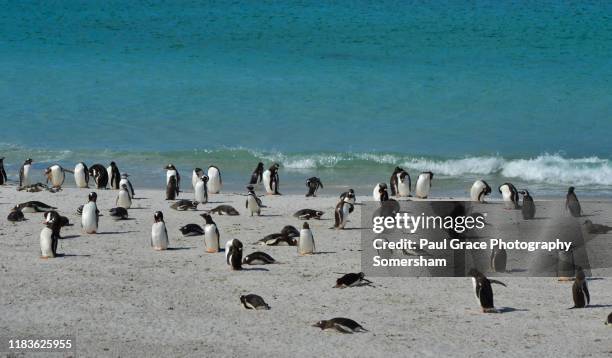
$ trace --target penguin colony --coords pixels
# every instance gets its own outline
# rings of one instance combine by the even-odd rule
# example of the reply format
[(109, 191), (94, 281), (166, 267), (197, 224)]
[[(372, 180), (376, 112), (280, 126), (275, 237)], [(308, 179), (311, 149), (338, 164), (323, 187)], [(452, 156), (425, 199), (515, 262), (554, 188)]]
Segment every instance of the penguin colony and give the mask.
[[(43, 170), (46, 183), (32, 183), (33, 159), (27, 158), (19, 169), (18, 190), (33, 192), (44, 190), (56, 192), (65, 184), (66, 173), (73, 174), (76, 188), (114, 189), (118, 191), (114, 207), (107, 211), (113, 220), (127, 220), (135, 192), (126, 172), (122, 174), (114, 161), (106, 168), (101, 164), (94, 164), (89, 167), (83, 162), (77, 163), (72, 171), (55, 164)], [(402, 168), (395, 167), (388, 183), (377, 183), (373, 190), (373, 199), (381, 204), (379, 214), (386, 215), (399, 211), (399, 203), (389, 197), (389, 191), (392, 196), (425, 199), (430, 195), (434, 174), (430, 172), (419, 173), (413, 192), (410, 174)], [(8, 221), (15, 223), (26, 220), (24, 213), (43, 213), (43, 225), (40, 235), (40, 258), (47, 259), (58, 257), (58, 243), (61, 238), (61, 227), (71, 225), (68, 218), (60, 215), (56, 208), (38, 201), (31, 201), (15, 205), (7, 217)], [(194, 200), (181, 199), (171, 204), (170, 208), (181, 211), (197, 209), (199, 205), (208, 203), (209, 194), (220, 193), (223, 185), (220, 168), (210, 165), (206, 172), (199, 167), (192, 170), (192, 187), (194, 191)], [(274, 163), (265, 171), (264, 164), (259, 162), (252, 174), (246, 188), (246, 208), (248, 216), (260, 216), (265, 205), (255, 191), (255, 186), (262, 186), (267, 195), (279, 195), (279, 163)], [(217, 253), (221, 251), (219, 227), (215, 223), (211, 214), (224, 215), (241, 215), (236, 209), (228, 205), (220, 205), (200, 215), (204, 221), (201, 226), (193, 222), (178, 229), (185, 236), (204, 236), (204, 249), (206, 253)], [(256, 243), (267, 246), (296, 246), (298, 256), (316, 255), (315, 236), (306, 220), (300, 230), (290, 225), (285, 226), (280, 232), (268, 235)], [(242, 265), (267, 265), (280, 263), (266, 253), (259, 251), (244, 255), (244, 246), (240, 240), (233, 238), (225, 242), (225, 260), (228, 267), (235, 271), (242, 270)], [(507, 210), (520, 210), (524, 220), (535, 219), (536, 207), (532, 196), (527, 189), (518, 190), (512, 183), (504, 183), (497, 188)], [(480, 271), (472, 268), (468, 273), (472, 278), (474, 293), (483, 313), (499, 313), (494, 304), (492, 284), (507, 286), (500, 281), (489, 279)], [(81, 218), (81, 227), (84, 234), (96, 234), (98, 230), (100, 211), (97, 206), (97, 192), (88, 193), (86, 202), (75, 211)], [(356, 203), (355, 191), (350, 189), (341, 193), (334, 209), (334, 229), (341, 230), (345, 228)], [(153, 212), (150, 245), (153, 250), (166, 251), (171, 244), (162, 210)], [(323, 330), (345, 333), (368, 332), (363, 326), (349, 318), (338, 317), (319, 321), (312, 325)], [(577, 267), (572, 288), (573, 308), (586, 308), (590, 302), (587, 277), (581, 267)], [(171, 163), (163, 167), (166, 171), (166, 200), (175, 200), (181, 193), (181, 179), (178, 169)], [(337, 279), (334, 288), (346, 288), (364, 286), (374, 287), (373, 283), (361, 273), (346, 273)], [(239, 297), (240, 304), (247, 310), (268, 310), (272, 308), (257, 294), (246, 294)], [(477, 202), (485, 202), (485, 197), (492, 193), (490, 185), (484, 180), (476, 180), (470, 189), (470, 200)], [(575, 217), (582, 217), (582, 209), (573, 187), (569, 187), (566, 197), (565, 210)], [(493, 250), (490, 259), (490, 271), (495, 272), (505, 272), (507, 255), (505, 250)], [(324, 188), (320, 177), (311, 177), (306, 180), (307, 197), (316, 197), (316, 191)], [(301, 209), (293, 215), (297, 220), (321, 219), (323, 211), (311, 209)], [(590, 234), (607, 234), (612, 228), (586, 220), (584, 224)], [(5, 185), (8, 180), (4, 167), (4, 157), (0, 157), (0, 185)], [(612, 312), (606, 319), (605, 324), (612, 324)]]

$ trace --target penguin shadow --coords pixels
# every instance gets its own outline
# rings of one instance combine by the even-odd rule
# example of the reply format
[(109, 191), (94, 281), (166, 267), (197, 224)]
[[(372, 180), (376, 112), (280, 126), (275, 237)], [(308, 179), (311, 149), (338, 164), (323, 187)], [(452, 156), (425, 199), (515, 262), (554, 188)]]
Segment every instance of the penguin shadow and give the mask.
[(87, 254), (72, 254), (58, 253), (57, 255), (56, 253), (56, 258), (77, 257), (91, 257), (91, 255)]
[(133, 230), (129, 230), (127, 231), (115, 231), (99, 232), (95, 234), (98, 235), (106, 235), (121, 234), (134, 233), (139, 231)]
[(590, 304), (583, 308), (608, 308), (612, 307), (612, 304), (598, 304), (592, 305)]
[(261, 217), (280, 217), (284, 215), (279, 214), (262, 214), (258, 216)]
[(127, 221), (131, 221), (136, 220), (136, 218), (128, 217), (129, 218), (124, 218), (113, 220), (116, 222)]
[(151, 198), (141, 197), (133, 197), (130, 199), (135, 200), (147, 200)]
[(59, 239), (63, 239), (62, 240), (68, 239), (72, 239), (80, 237), (80, 235), (66, 235), (68, 236), (64, 236)]
[(547, 220), (551, 218), (549, 217), (536, 217), (532, 218), (524, 221), (530, 221)]
[(259, 271), (268, 272), (269, 270), (270, 269), (257, 267), (248, 268), (242, 267), (240, 271)]
[(371, 228), (357, 227), (351, 227), (347, 228), (342, 229), (344, 230), (368, 230)]
[[(526, 269), (515, 269), (517, 268), (511, 270), (507, 270), (501, 273), (511, 274), (514, 273), (521, 273), (529, 271)], [(490, 272), (494, 273), (493, 271)]]
[(135, 210), (150, 209), (150, 207), (146, 207), (140, 206), (138, 207), (129, 207), (131, 208), (127, 210)]
[(498, 307), (497, 309), (498, 313), (502, 313), (521, 312), (527, 312), (530, 310), (526, 309), (522, 309), (510, 307)]
[(313, 253), (315, 254), (313, 255), (322, 255), (331, 254), (335, 254), (338, 252), (332, 251), (318, 251)]
[(208, 201), (204, 204), (222, 204), (226, 202), (223, 201)]
[(193, 249), (193, 247), (168, 247), (167, 250), (169, 251), (173, 251), (188, 250)]

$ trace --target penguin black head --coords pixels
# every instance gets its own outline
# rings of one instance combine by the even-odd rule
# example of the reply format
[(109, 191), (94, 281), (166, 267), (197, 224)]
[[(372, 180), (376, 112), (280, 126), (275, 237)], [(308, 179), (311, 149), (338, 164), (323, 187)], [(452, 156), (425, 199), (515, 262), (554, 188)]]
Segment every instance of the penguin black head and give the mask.
[(208, 182), (209, 178), (207, 175), (202, 175), (200, 179), (204, 182), (206, 182), (204, 183)]
[(89, 201), (94, 202), (98, 201), (97, 200), (97, 194), (95, 192), (91, 192), (88, 197)]
[(3, 160), (6, 158), (4, 157), (0, 157), (0, 163), (4, 161)]
[(259, 162), (257, 166), (257, 168), (258, 170), (263, 169), (264, 165), (262, 162)]
[(248, 192), (252, 192), (254, 191), (254, 187), (252, 185), (248, 185), (247, 187), (246, 185), (246, 188)]
[(362, 271), (361, 273), (360, 271), (359, 276), (361, 279), (365, 278), (365, 275)]
[(321, 320), (312, 325), (313, 327), (317, 327), (322, 329), (323, 331), (327, 326), (328, 321), (322, 320)]
[(57, 219), (59, 215), (56, 211), (48, 211), (43, 214), (44, 220), (43, 224), (53, 224)]
[(195, 169), (194, 167), (194, 172), (199, 173), (204, 171), (200, 168), (196, 167)]
[(207, 213), (204, 213), (199, 215), (204, 219), (207, 224), (214, 224), (214, 220), (213, 222), (211, 215)]
[(174, 170), (176, 169), (174, 165), (170, 163), (163, 169), (170, 170)]
[(34, 161), (30, 158), (29, 158), (25, 160), (24, 164), (30, 164)]
[(123, 189), (127, 190), (127, 185), (126, 184), (122, 184), (121, 187)]
[(471, 268), (468, 272), (468, 276), (469, 275), (475, 278), (478, 278), (482, 276), (482, 273), (475, 268)]
[(303, 229), (310, 229), (308, 222), (304, 222), (303, 225)]
[(154, 222), (163, 222), (163, 213), (160, 211), (156, 211), (154, 214)]
[(111, 161), (110, 164), (111, 167), (115, 167), (116, 165), (117, 164), (113, 161)]
[(575, 189), (573, 186), (570, 186), (568, 189), (568, 194), (570, 194), (574, 193)]
[(121, 178), (128, 178), (130, 175), (127, 173), (122, 173), (121, 176)]

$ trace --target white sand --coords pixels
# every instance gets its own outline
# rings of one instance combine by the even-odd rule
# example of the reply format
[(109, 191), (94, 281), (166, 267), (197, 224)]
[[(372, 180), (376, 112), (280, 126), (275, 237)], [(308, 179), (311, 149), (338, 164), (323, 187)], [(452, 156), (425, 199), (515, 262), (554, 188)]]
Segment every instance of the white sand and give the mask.
[[(177, 229), (187, 223), (204, 224), (199, 212), (178, 212), (170, 209), (162, 191), (139, 190), (130, 215), (133, 220), (115, 222), (107, 215), (116, 198), (117, 191), (98, 191), (99, 207), (104, 215), (100, 220), (100, 234), (83, 236), (75, 209), (86, 200), (88, 190), (66, 189), (57, 194), (17, 192), (14, 186), (0, 187), (0, 308), (0, 336), (76, 334), (79, 356), (166, 357), (191, 356), (308, 356), (325, 357), (348, 356), (491, 356), (491, 352), (507, 356), (610, 356), (612, 352), (612, 329), (602, 323), (612, 308), (612, 279), (605, 278), (589, 281), (594, 308), (572, 310), (571, 283), (560, 283), (550, 278), (503, 278), (509, 288), (494, 286), (496, 306), (515, 309), (504, 314), (481, 314), (469, 278), (373, 278), (377, 288), (332, 289), (339, 272), (360, 272), (359, 205), (345, 231), (330, 230), (336, 197), (305, 198), (301, 196), (264, 197), (264, 217), (245, 216), (244, 196), (233, 194), (212, 195), (207, 209), (222, 203), (235, 206), (243, 215), (237, 217), (213, 216), (220, 229), (222, 247), (227, 239), (238, 238), (245, 244), (245, 254), (258, 250), (265, 251), (284, 264), (247, 267), (243, 272), (230, 271), (224, 261), (224, 253), (208, 254), (203, 251), (203, 236), (184, 238)], [(39, 259), (39, 234), (43, 214), (26, 214), (28, 221), (15, 224), (5, 221), (12, 205), (29, 200), (39, 200), (56, 207), (76, 225), (63, 229), (59, 251), (67, 256), (48, 260)], [(251, 244), (288, 224), (300, 227), (302, 222), (292, 217), (292, 213), (301, 208), (325, 209), (324, 221), (310, 220), (319, 255), (298, 258), (295, 247), (265, 247)], [(361, 323), (370, 333), (347, 335), (324, 332), (310, 326), (316, 321), (337, 316), (349, 317)], [(164, 212), (173, 251), (155, 252), (149, 246), (152, 217), (156, 209)], [(247, 311), (239, 304), (239, 296), (248, 293), (260, 294), (270, 305), (271, 311)], [(599, 238), (610, 240), (610, 234)]]

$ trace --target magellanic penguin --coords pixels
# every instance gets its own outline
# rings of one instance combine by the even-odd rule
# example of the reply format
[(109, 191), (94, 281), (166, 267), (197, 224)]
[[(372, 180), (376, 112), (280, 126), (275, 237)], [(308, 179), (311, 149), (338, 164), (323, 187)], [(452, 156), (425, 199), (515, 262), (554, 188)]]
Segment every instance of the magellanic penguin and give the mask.
[(94, 234), (98, 231), (99, 211), (96, 203), (97, 199), (97, 195), (95, 192), (91, 192), (88, 197), (88, 202), (83, 206), (81, 218), (81, 223), (83, 231), (88, 234)]
[(264, 164), (260, 161), (257, 166), (253, 172), (250, 179), (249, 184), (254, 185), (259, 184), (262, 182), (262, 178), (264, 170)]
[(257, 197), (256, 192), (255, 194), (253, 186), (250, 185), (246, 187), (248, 191), (246, 201), (246, 208), (250, 213), (251, 217), (253, 214), (257, 214), (259, 217), (261, 214), (261, 207), (263, 207), (263, 205), (261, 199)]
[(264, 310), (269, 310), (270, 306), (265, 302), (263, 298), (257, 295), (253, 294), (250, 294), (246, 295), (240, 296), (240, 300), (243, 307), (247, 309)]
[(307, 178), (306, 185), (309, 191), (306, 193), (306, 197), (315, 197), (316, 195), (316, 191), (320, 188), (324, 188), (320, 178), (316, 177), (312, 177), (308, 179)]
[(269, 255), (263, 252), (259, 251), (250, 254), (244, 257), (242, 263), (244, 265), (260, 265), (273, 264), (277, 263), (277, 261)]
[(4, 161), (5, 157), (0, 157), (0, 185), (4, 185), (7, 181), (8, 180), (4, 166)]
[(494, 300), (493, 291), (491, 285), (493, 283), (499, 284), (505, 287), (506, 285), (500, 281), (488, 279), (486, 276), (474, 268), (471, 268), (468, 273), (472, 277), (472, 281), (476, 296), (482, 309), (483, 313), (500, 313), (494, 306)]
[(476, 180), (473, 184), (470, 191), (470, 195), (471, 201), (478, 202), (485, 202), (485, 196), (491, 194), (491, 188), (486, 181), (482, 180)]
[(397, 180), (397, 196), (400, 197), (409, 197), (411, 194), (411, 180), (410, 176), (407, 171), (403, 170), (400, 171), (400, 172), (396, 174)]
[(220, 234), (217, 226), (210, 215), (206, 213), (199, 215), (205, 220), (204, 231), (204, 245), (207, 253), (215, 253), (219, 252), (220, 246)]
[(278, 192), (279, 186), (279, 176), (278, 171), (280, 166), (278, 163), (274, 163), (270, 168), (265, 171), (262, 176), (264, 187), (268, 195), (280, 195), (279, 190)]
[(196, 202), (204, 204), (208, 202), (208, 194), (207, 183), (209, 179), (207, 175), (201, 175), (200, 177), (195, 184), (194, 189), (194, 198)]
[(174, 175), (169, 178), (166, 189), (166, 200), (175, 200), (176, 198), (179, 194), (179, 190), (176, 175), (175, 177)]
[(432, 187), (432, 181), (434, 174), (429, 171), (427, 172), (422, 172), (419, 176), (417, 180), (415, 191), (415, 196), (418, 198), (424, 199), (428, 197), (430, 193), (431, 185)]
[(569, 187), (568, 192), (566, 196), (566, 210), (569, 210), (570, 214), (574, 217), (579, 217), (582, 215), (580, 202), (579, 201), (575, 193), (575, 189), (572, 185), (572, 187)]
[(349, 190), (340, 194), (340, 200), (351, 204), (354, 205), (356, 204), (356, 198), (355, 193), (353, 189), (349, 189)]
[(13, 222), (17, 222), (24, 221), (25, 219), (25, 217), (23, 213), (19, 208), (18, 206), (15, 206), (8, 215), (7, 218), (8, 221)]
[(349, 214), (353, 212), (354, 206), (346, 201), (339, 201), (335, 208), (334, 215), (335, 219), (334, 228), (339, 230), (344, 229), (347, 222)]
[(132, 199), (135, 197), (135, 193), (132, 184), (128, 178), (130, 174), (124, 173), (121, 174), (121, 179), (119, 183), (120, 188), (121, 187), (124, 185), (126, 185)]
[(374, 187), (373, 192), (373, 200), (377, 202), (380, 202), (381, 200), (381, 191), (384, 187), (385, 192), (387, 188), (387, 187), (386, 183), (379, 183)]
[(176, 183), (177, 191), (180, 190), (180, 182), (181, 180), (179, 172), (176, 167), (172, 164), (171, 163), (167, 165), (166, 165), (164, 169), (166, 170), (166, 184), (168, 187), (170, 180), (170, 178), (174, 176), (175, 178)]
[(396, 196), (398, 193), (398, 179), (399, 179), (397, 175), (398, 174), (404, 170), (398, 166), (397, 168), (396, 166), (390, 178), (390, 182), (389, 185), (391, 192), (391, 196)]
[(107, 187), (109, 178), (107, 170), (105, 169), (103, 165), (99, 164), (93, 164), (89, 169), (89, 174), (94, 180), (96, 184), (96, 188), (99, 189), (104, 189)]
[(89, 178), (89, 170), (84, 162), (80, 162), (75, 165), (74, 171), (74, 175), (75, 185), (79, 188), (88, 188)]
[(503, 200), (505, 204), (506, 209), (519, 209), (519, 195), (517, 190), (513, 184), (509, 183), (505, 183), (499, 186), (498, 190), (502, 195)]
[(588, 290), (587, 279), (585, 274), (581, 267), (577, 267), (576, 275), (575, 280), (572, 287), (572, 292), (574, 304), (572, 308), (583, 308), (587, 306), (590, 302), (590, 295)]
[(44, 217), (45, 219), (43, 223), (45, 226), (42, 230), (40, 234), (40, 238), (41, 258), (45, 259), (50, 258), (55, 258), (57, 255), (57, 247), (60, 236), (60, 232), (61, 226), (60, 218), (58, 213), (54, 211), (50, 211), (45, 213)]
[(507, 255), (507, 251), (503, 248), (494, 247), (491, 251), (490, 262), (490, 270), (493, 272), (506, 272)]
[(45, 170), (45, 175), (48, 184), (50, 181), (53, 188), (61, 188), (65, 180), (65, 174), (66, 170), (59, 165), (56, 164), (49, 167)]
[(231, 268), (233, 270), (242, 270), (242, 255), (243, 245), (240, 240), (236, 239), (232, 239), (226, 243), (226, 259), (227, 263)]
[(129, 193), (127, 185), (123, 184), (120, 189), (117, 196), (116, 201), (116, 206), (118, 207), (122, 207), (126, 209), (130, 209), (132, 202), (130, 193)]
[(313, 255), (316, 251), (315, 243), (313, 235), (308, 223), (309, 222), (304, 222), (303, 227), (300, 231), (300, 235), (298, 241), (298, 255), (302, 256), (305, 255)]
[(154, 214), (154, 222), (152, 226), (151, 237), (151, 246), (154, 250), (159, 251), (166, 250), (169, 244), (169, 240), (165, 223), (163, 217), (163, 213), (160, 211), (156, 211)]
[(207, 184), (208, 192), (212, 194), (218, 194), (222, 189), (222, 180), (221, 173), (218, 167), (211, 165), (208, 169), (208, 173), (209, 180)]
[(356, 287), (361, 286), (372, 285), (372, 281), (365, 279), (365, 275), (362, 271), (358, 273), (349, 273), (344, 275), (336, 280), (336, 284), (333, 288), (339, 288)]
[(204, 173), (202, 169), (198, 167), (197, 167), (193, 169), (192, 174), (192, 186), (195, 192), (195, 188), (197, 183), (200, 179)]
[(120, 172), (115, 162), (111, 161), (110, 165), (107, 168), (107, 172), (111, 189), (120, 189), (120, 181), (121, 179)]
[(533, 198), (528, 191), (529, 190), (524, 189), (526, 190), (521, 190), (520, 192), (523, 196), (522, 205), (521, 209), (523, 218), (525, 220), (529, 220), (534, 219), (536, 211), (536, 207)]
[(29, 158), (25, 160), (20, 169), (19, 176), (19, 187), (23, 187), (31, 185), (30, 177), (30, 173), (32, 166), (33, 159)]
[(353, 320), (348, 318), (337, 317), (329, 320), (323, 320), (319, 321), (312, 326), (317, 327), (325, 331), (332, 331), (351, 334), (361, 332), (369, 332), (358, 323)]

